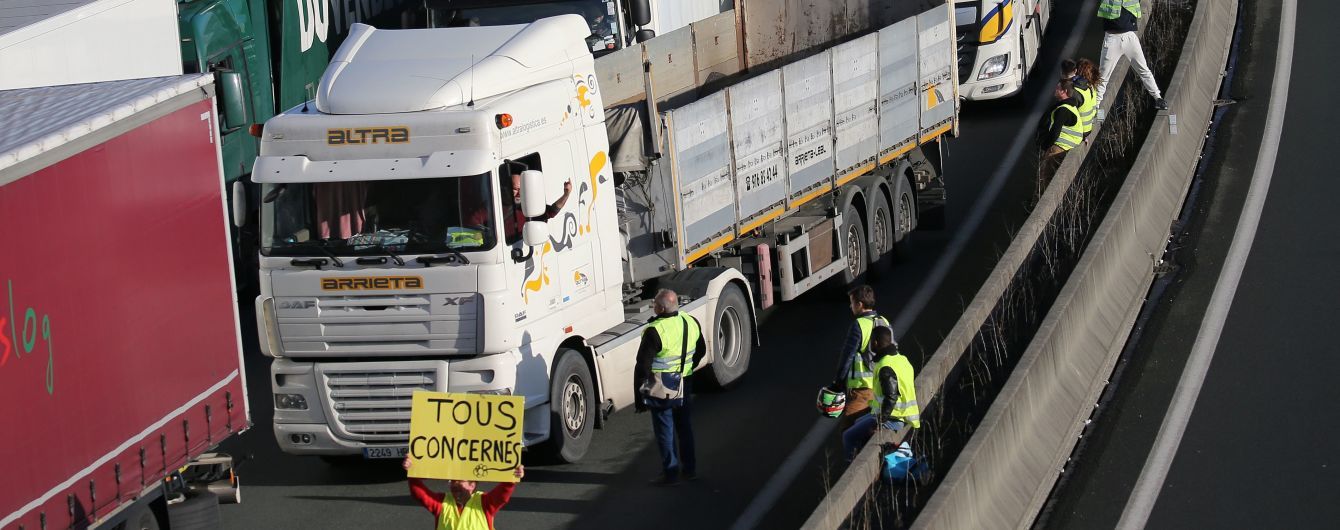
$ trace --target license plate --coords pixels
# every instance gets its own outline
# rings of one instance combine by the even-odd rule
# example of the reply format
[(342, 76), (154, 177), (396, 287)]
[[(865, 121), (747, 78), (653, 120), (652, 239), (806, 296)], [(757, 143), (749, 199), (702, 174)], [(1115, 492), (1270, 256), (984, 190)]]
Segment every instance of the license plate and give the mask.
[(408, 455), (408, 447), (365, 447), (363, 451), (364, 457), (368, 459), (401, 459)]

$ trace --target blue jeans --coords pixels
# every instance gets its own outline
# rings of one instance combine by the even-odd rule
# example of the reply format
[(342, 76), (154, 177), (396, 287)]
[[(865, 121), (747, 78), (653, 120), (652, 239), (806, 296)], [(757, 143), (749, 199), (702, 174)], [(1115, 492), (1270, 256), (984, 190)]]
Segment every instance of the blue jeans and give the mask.
[[(842, 437), (846, 459), (849, 463), (871, 438), (875, 431), (877, 420), (874, 415), (867, 414), (856, 421), (852, 426), (842, 433)], [(898, 430), (904, 426), (903, 422), (892, 420), (885, 420), (884, 427), (891, 430)]]
[(662, 462), (662, 467), (666, 477), (672, 479), (678, 478), (681, 472), (688, 474), (696, 474), (696, 463), (694, 438), (690, 418), (690, 398), (691, 386), (686, 378), (685, 383), (685, 397), (677, 400), (663, 400), (651, 398), (643, 398), (648, 406), (653, 428)]

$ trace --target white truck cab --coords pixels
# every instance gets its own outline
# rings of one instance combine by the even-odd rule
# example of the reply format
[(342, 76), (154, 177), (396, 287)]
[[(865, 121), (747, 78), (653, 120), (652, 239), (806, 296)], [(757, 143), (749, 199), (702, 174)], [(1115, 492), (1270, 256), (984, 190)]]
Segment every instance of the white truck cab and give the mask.
[[(385, 31), (358, 24), (324, 76), (315, 102), (289, 110), (266, 124), (253, 178), (263, 185), (262, 293), (257, 302), (263, 348), (274, 358), (275, 433), (285, 451), (341, 455), (379, 444), (402, 444), (408, 435), (410, 394), (416, 389), (515, 394), (527, 398), (526, 442), (547, 438), (550, 415), (534, 413), (550, 399), (550, 372), (561, 344), (596, 335), (624, 321), (620, 245), (600, 94), (593, 88), (593, 59), (582, 43), (589, 30), (579, 17), (565, 15), (522, 26)], [(571, 196), (552, 219), (519, 223), (512, 181), (526, 172), (524, 195), (552, 204), (571, 181)], [(593, 395), (569, 397), (593, 404)]]

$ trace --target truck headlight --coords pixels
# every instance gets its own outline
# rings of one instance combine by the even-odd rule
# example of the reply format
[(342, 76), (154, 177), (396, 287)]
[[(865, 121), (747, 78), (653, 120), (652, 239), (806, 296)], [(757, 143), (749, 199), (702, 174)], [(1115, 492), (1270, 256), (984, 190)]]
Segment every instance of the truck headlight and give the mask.
[(308, 410), (308, 405), (304, 396), (300, 394), (274, 394), (275, 408), (283, 410)]
[(481, 390), (470, 390), (466, 392), (472, 394), (495, 395), (512, 395), (512, 388), (499, 388), (501, 389)]
[(264, 346), (267, 354), (273, 357), (280, 357), (284, 354), (279, 336), (279, 333), (274, 298), (267, 298), (262, 302), (260, 316), (265, 336)]
[(1004, 74), (1009, 64), (1010, 54), (1006, 53), (989, 58), (983, 65), (977, 80), (984, 80), (994, 78)]

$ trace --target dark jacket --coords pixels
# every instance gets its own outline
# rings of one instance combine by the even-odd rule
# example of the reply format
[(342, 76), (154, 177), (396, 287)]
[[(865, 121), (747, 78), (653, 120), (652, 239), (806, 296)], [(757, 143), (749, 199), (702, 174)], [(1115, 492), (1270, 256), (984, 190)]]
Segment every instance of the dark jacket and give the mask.
[[(633, 380), (634, 380), (634, 394), (640, 403), (641, 398), (640, 385), (651, 377), (653, 361), (662, 348), (661, 338), (655, 328), (648, 326), (644, 331), (637, 354)], [(700, 332), (691, 363), (695, 368), (699, 366), (707, 351), (701, 328), (701, 324), (699, 323)], [(649, 322), (654, 322), (659, 319), (677, 317), (680, 312), (668, 313), (670, 314), (656, 316)], [(695, 317), (687, 316), (696, 322)]]
[(1118, 18), (1114, 19), (1103, 19), (1103, 28), (1106, 33), (1110, 33), (1117, 34), (1137, 31), (1139, 19), (1132, 13), (1125, 8), (1120, 9)]
[[(881, 385), (883, 396), (880, 405), (880, 409), (882, 417), (880, 420), (888, 419), (890, 414), (899, 398), (898, 383), (895, 372), (891, 368), (883, 367), (876, 375), (877, 384)], [(887, 355), (894, 355), (898, 353), (896, 346), (892, 346), (880, 352), (876, 360)]]

